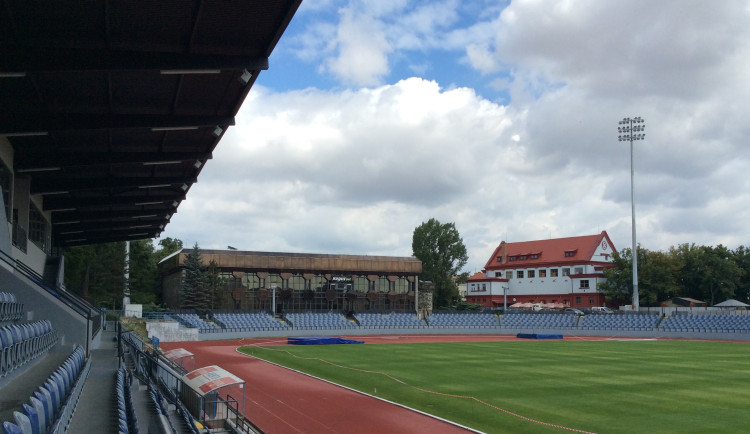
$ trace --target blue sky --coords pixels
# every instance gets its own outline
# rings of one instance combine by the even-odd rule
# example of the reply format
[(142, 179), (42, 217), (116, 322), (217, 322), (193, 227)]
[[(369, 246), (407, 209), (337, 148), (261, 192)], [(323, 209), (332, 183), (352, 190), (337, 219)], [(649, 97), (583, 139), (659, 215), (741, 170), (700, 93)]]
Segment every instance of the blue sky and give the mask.
[(736, 247), (750, 244), (750, 123), (750, 4), (745, 0), (704, 1), (700, 0), (615, 0), (513, 1), (305, 0), (271, 56), (269, 70), (262, 72), (230, 128), (162, 235), (207, 248), (226, 248), (227, 244), (245, 250), (410, 256), (413, 229), (431, 218), (455, 223), (470, 254), (466, 271), (479, 271), (500, 241), (520, 241), (595, 234), (607, 230), (617, 250), (631, 246), (630, 159), (628, 145), (617, 141), (618, 120), (631, 115), (646, 118), (646, 140), (635, 145), (636, 226), (642, 247), (661, 251), (682, 243)]
[[(506, 102), (510, 98), (507, 89), (496, 86), (497, 79), (509, 79), (508, 70), (497, 70), (490, 74), (477, 72), (471, 65), (462, 42), (466, 35), (492, 25), (491, 21), (501, 9), (501, 1), (453, 1), (383, 2), (372, 5), (367, 2), (329, 1), (312, 1), (303, 3), (270, 58), (271, 67), (268, 73), (262, 73), (257, 82), (278, 92), (313, 87), (320, 89), (339, 89), (343, 87), (380, 85), (415, 76), (435, 81), (446, 87), (460, 86), (474, 88), (478, 94), (493, 101)], [(371, 68), (359, 74), (336, 71), (328, 62), (345, 50), (342, 43), (335, 41), (340, 28), (348, 25), (363, 29), (363, 38), (371, 42), (373, 52), (382, 52), (388, 63), (378, 66), (379, 61), (370, 61)]]

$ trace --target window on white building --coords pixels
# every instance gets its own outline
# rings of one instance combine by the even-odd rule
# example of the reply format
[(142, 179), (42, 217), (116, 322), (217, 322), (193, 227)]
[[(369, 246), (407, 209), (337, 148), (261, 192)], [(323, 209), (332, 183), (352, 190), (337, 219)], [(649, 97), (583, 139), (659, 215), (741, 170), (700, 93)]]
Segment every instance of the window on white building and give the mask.
[(523, 270), (519, 270), (515, 273), (517, 274), (517, 278), (519, 278), (519, 279), (524, 277), (524, 272)]
[(550, 277), (558, 277), (558, 269), (550, 269)]
[(578, 274), (583, 274), (583, 267), (575, 267), (575, 274), (580, 275)]
[(536, 270), (528, 270), (528, 276), (529, 278), (533, 278), (536, 277)]
[(507, 271), (506, 272), (506, 278), (508, 279), (512, 279), (513, 277), (513, 271), (511, 270)]
[(562, 276), (569, 276), (570, 274), (570, 268), (563, 268), (562, 271)]
[(581, 280), (580, 283), (580, 288), (583, 289), (588, 289), (589, 287), (589, 280)]
[(547, 275), (547, 270), (545, 269), (540, 269), (539, 272), (539, 277), (541, 278), (545, 278)]

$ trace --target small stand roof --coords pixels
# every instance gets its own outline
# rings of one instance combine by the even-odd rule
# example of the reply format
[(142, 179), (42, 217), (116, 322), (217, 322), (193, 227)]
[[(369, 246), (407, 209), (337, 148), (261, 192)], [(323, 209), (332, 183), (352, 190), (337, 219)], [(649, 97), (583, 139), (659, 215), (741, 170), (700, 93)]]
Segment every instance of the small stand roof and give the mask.
[(216, 365), (212, 365), (197, 369), (183, 376), (182, 381), (198, 393), (202, 397), (211, 392), (226, 386), (238, 384), (240, 388), (244, 389), (244, 385), (245, 381)]

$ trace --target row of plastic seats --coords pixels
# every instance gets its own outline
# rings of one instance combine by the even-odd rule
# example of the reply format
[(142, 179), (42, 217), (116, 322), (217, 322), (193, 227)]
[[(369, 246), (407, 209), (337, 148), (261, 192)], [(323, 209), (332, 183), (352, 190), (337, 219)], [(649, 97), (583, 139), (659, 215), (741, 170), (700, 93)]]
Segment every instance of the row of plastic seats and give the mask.
[(117, 417), (118, 429), (120, 434), (136, 434), (139, 432), (138, 427), (138, 421), (132, 403), (130, 387), (132, 380), (132, 375), (122, 367), (117, 370), (116, 375), (117, 410)]
[(152, 381), (148, 380), (148, 390), (150, 401), (153, 406), (155, 417), (162, 428), (161, 432), (165, 432), (174, 434), (177, 432), (174, 427), (169, 417), (167, 404), (164, 398)]
[(174, 316), (181, 322), (189, 326), (203, 330), (219, 329), (220, 327), (217, 325), (203, 320), (196, 314), (175, 314)]
[(45, 354), (48, 350), (54, 346), (57, 341), (57, 333), (53, 329), (49, 320), (45, 320), (22, 324), (12, 324), (0, 327), (0, 377), (6, 376), (13, 371), (39, 356)]
[(213, 317), (226, 327), (224, 328), (241, 329), (254, 329), (258, 328), (265, 329), (285, 329), (289, 327), (282, 322), (275, 320), (271, 315), (264, 313), (217, 313)]
[(44, 434), (54, 431), (57, 424), (64, 422), (68, 423), (77, 401), (71, 403), (70, 395), (76, 385), (85, 364), (85, 356), (83, 348), (77, 345), (73, 352), (53, 374), (29, 398), (29, 403), (22, 404), (23, 412), (14, 411), (15, 424), (7, 421), (2, 424), (4, 434)]
[(176, 406), (176, 410), (178, 414), (182, 419), (185, 425), (189, 430), (191, 434), (201, 434), (197, 427), (194, 419), (192, 416), (184, 406), (181, 401), (177, 400), (175, 402)]
[(577, 316), (555, 313), (520, 314), (516, 313), (509, 313), (502, 316), (502, 325), (506, 328), (571, 328), (576, 326)]
[(359, 313), (355, 315), (360, 322), (361, 327), (368, 328), (425, 328), (426, 324), (417, 318), (415, 314), (411, 313), (390, 313), (386, 314), (370, 313)]
[(433, 313), (427, 317), (428, 325), (439, 327), (465, 327), (469, 326), (480, 327), (491, 327), (499, 325), (497, 319), (493, 314), (481, 313)]
[(14, 294), (7, 292), (0, 292), (0, 322), (9, 321), (16, 321), (22, 318), (23, 312), (23, 304), (17, 302), (16, 296)]
[(294, 327), (298, 329), (321, 328), (334, 328), (339, 329), (356, 328), (357, 325), (348, 320), (343, 314), (337, 313), (320, 313), (316, 314), (312, 313), (291, 313), (286, 315), (287, 319), (291, 322)]
[(684, 329), (708, 329), (719, 332), (742, 331), (746, 331), (750, 330), (750, 316), (746, 315), (675, 315), (664, 319), (660, 326), (661, 329), (671, 331), (681, 331)]
[(162, 414), (166, 415), (168, 414), (164, 407), (163, 402), (163, 397), (153, 384), (153, 382), (149, 381), (147, 386), (148, 386), (149, 397), (151, 402), (154, 406), (154, 411), (158, 414)]

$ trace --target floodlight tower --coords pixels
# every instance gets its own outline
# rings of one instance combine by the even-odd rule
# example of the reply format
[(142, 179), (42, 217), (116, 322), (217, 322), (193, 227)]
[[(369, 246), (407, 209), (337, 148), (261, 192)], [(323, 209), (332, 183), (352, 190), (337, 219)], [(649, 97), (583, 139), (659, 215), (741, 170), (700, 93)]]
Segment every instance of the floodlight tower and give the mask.
[(637, 259), (636, 223), (635, 210), (634, 170), (633, 141), (645, 140), (645, 121), (639, 116), (634, 118), (625, 118), (619, 122), (618, 133), (618, 141), (630, 141), (631, 191), (632, 227), (632, 267), (633, 285), (632, 306), (634, 310), (639, 310), (639, 304), (638, 280)]

